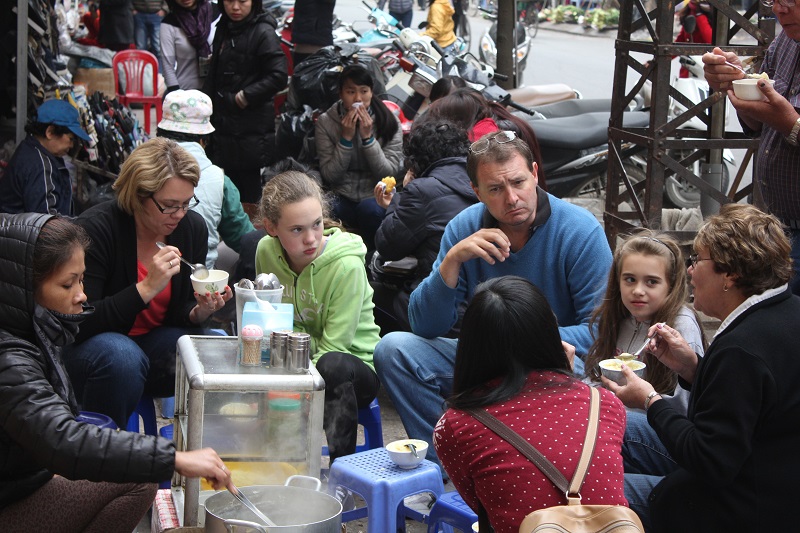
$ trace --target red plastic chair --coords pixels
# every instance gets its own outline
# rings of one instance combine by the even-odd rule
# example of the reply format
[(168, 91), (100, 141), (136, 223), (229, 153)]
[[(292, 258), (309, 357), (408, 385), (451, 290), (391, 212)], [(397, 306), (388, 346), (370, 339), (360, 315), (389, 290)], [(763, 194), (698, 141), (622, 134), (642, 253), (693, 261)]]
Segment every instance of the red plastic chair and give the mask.
[[(155, 105), (157, 122), (161, 122), (162, 114), (162, 100), (158, 93), (158, 59), (151, 53), (144, 50), (124, 50), (116, 53), (113, 58), (112, 63), (116, 96), (121, 104), (139, 103), (143, 104), (144, 112), (144, 127), (148, 136), (150, 133), (150, 108)], [(153, 96), (148, 96), (144, 94), (145, 69), (146, 65), (151, 65)], [(119, 75), (119, 68), (120, 64), (125, 75), (125, 93), (121, 95)]]

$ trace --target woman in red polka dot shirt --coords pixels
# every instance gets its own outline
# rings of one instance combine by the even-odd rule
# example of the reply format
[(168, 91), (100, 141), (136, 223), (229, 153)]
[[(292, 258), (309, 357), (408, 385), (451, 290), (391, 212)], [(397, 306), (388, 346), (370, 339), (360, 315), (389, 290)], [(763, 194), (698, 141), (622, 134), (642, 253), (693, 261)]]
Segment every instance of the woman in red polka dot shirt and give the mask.
[[(566, 503), (565, 496), (527, 459), (512, 446), (461, 409), (482, 407), (524, 437), (542, 453), (570, 480), (573, 476), (581, 451), (586, 431), (590, 398), (589, 387), (572, 376), (570, 359), (575, 353), (561, 342), (555, 316), (542, 293), (524, 278), (508, 276), (487, 281), (477, 289), (464, 317), (454, 368), (453, 394), (448, 401), (449, 408), (438, 422), (434, 432), (434, 445), (443, 466), (465, 501), (477, 512), (479, 504), (483, 505), (496, 532), (517, 532), (522, 519), (534, 510)], [(600, 388), (601, 403), (598, 436), (591, 464), (581, 491), (583, 504), (628, 505), (623, 493), (623, 466), (620, 454), (626, 419), (624, 406), (611, 392)]]

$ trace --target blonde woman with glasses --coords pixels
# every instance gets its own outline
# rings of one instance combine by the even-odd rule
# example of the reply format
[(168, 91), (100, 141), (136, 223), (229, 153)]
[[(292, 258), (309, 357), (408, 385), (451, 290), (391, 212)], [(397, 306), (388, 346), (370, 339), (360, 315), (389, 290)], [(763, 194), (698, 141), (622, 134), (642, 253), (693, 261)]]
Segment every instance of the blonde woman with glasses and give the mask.
[(800, 293), (800, 189), (797, 185), (797, 177), (800, 173), (800, 68), (800, 9), (794, 0), (762, 0), (763, 5), (771, 8), (783, 30), (769, 46), (760, 71), (774, 81), (774, 86), (764, 79), (757, 82), (763, 98), (757, 101), (748, 101), (737, 98), (732, 91), (732, 81), (745, 77), (744, 73), (725, 61), (740, 67), (743, 63), (735, 53), (716, 48), (703, 56), (705, 76), (714, 90), (727, 90), (729, 99), (737, 112), (745, 134), (761, 139), (756, 164), (757, 182), (768, 210), (789, 228), (792, 245), (792, 258), (794, 262), (794, 277), (790, 284), (795, 295)]
[[(76, 221), (86, 229), (93, 244), (86, 254), (85, 294), (94, 311), (83, 323), (75, 343), (66, 348), (64, 360), (82, 409), (107, 414), (122, 428), (144, 392), (156, 398), (174, 396), (176, 339), (185, 334), (204, 334), (203, 324), (233, 296), (228, 286), (223, 293), (193, 293), (189, 270), (179, 259), (205, 264), (209, 233), (203, 218), (192, 210), (198, 203), (194, 193), (201, 172), (194, 157), (172, 140), (156, 138), (137, 147), (125, 162), (114, 185), (116, 198), (85, 211)], [(157, 242), (167, 243), (160, 249)]]

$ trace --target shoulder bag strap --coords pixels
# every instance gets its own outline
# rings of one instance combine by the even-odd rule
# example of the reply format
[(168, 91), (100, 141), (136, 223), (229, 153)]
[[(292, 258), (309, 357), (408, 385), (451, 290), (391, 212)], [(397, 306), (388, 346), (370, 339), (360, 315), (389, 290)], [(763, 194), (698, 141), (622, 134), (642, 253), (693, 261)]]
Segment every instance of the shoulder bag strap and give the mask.
[(484, 409), (465, 409), (466, 412), (481, 422), (503, 439), (507, 441), (539, 468), (543, 474), (551, 480), (558, 489), (568, 496), (578, 494), (591, 462), (596, 440), (599, 421), (599, 394), (595, 387), (589, 387), (591, 396), (589, 416), (587, 430), (580, 458), (571, 483), (568, 483), (565, 477), (551, 462), (526, 440)]

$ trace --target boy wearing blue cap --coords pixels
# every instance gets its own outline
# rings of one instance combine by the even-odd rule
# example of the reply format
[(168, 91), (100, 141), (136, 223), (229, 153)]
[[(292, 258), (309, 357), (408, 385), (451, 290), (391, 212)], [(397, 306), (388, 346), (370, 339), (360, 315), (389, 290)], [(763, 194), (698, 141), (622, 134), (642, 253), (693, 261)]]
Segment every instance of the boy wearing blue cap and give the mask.
[(10, 161), (5, 173), (0, 179), (0, 212), (9, 213), (37, 212), (48, 214), (73, 215), (72, 188), (71, 180), (63, 158), (70, 150), (76, 137), (89, 142), (90, 136), (81, 128), (77, 109), (66, 101), (55, 99), (44, 102), (38, 109), (36, 118), (25, 127), (28, 135), (18, 146)]

